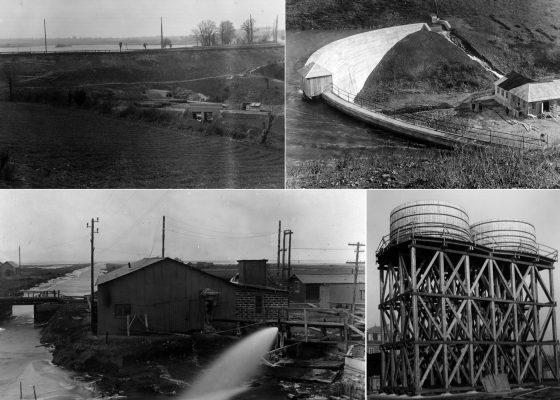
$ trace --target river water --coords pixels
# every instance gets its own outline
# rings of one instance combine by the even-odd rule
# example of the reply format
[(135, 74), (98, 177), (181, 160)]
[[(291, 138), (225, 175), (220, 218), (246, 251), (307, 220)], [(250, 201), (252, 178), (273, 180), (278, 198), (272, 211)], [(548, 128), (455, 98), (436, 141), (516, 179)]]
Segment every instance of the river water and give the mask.
[[(49, 349), (40, 344), (40, 328), (35, 328), (33, 320), (33, 306), (13, 306), (13, 318), (0, 322), (0, 399), (20, 399), (20, 381), (24, 399), (34, 399), (33, 386), (35, 386), (38, 400), (71, 400), (106, 399), (96, 392), (95, 385), (90, 377), (58, 367), (51, 363), (52, 356)], [(37, 286), (34, 290), (60, 290), (61, 294), (73, 296), (81, 296), (90, 292), (90, 268), (86, 267), (62, 277)], [(265, 378), (231, 400), (263, 399), (278, 400), (286, 398), (276, 380)], [(170, 369), (174, 378), (191, 382), (200, 370), (193, 367), (192, 363), (177, 363)], [(161, 400), (171, 398), (167, 396), (142, 393), (132, 393), (126, 398), (130, 400)], [(105, 265), (99, 263), (95, 265), (95, 280), (103, 272)]]

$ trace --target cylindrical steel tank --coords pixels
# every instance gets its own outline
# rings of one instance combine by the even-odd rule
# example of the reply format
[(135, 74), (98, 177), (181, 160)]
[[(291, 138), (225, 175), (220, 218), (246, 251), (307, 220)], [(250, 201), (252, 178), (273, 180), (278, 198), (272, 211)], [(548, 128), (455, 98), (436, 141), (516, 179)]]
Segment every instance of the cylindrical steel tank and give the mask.
[(390, 215), (390, 242), (399, 242), (407, 239), (413, 236), (444, 237), (448, 239), (471, 241), (469, 221), (468, 215), (462, 207), (446, 202), (433, 200), (434, 201), (421, 201), (407, 202), (393, 209)]
[(476, 244), (486, 246), (496, 250), (507, 251), (533, 253), (537, 253), (538, 247), (536, 240), (535, 227), (531, 224), (523, 221), (513, 220), (489, 220), (476, 223), (471, 226), (471, 231), (473, 240)]

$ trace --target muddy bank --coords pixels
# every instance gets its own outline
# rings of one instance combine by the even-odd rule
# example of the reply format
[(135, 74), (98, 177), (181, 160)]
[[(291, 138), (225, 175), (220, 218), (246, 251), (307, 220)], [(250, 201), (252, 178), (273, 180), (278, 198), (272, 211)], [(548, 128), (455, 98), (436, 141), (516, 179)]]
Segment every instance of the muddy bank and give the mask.
[(55, 313), (41, 334), (41, 343), (52, 346), (53, 364), (81, 373), (87, 373), (95, 381), (98, 388), (104, 395), (126, 394), (133, 392), (173, 395), (188, 386), (187, 382), (172, 378), (168, 370), (168, 366), (180, 362), (191, 367), (194, 375), (198, 369), (198, 362), (212, 357), (234, 342), (236, 338), (214, 335), (171, 335), (137, 336), (126, 337), (122, 336), (93, 336), (90, 331), (90, 316), (85, 303), (75, 303), (65, 305)]

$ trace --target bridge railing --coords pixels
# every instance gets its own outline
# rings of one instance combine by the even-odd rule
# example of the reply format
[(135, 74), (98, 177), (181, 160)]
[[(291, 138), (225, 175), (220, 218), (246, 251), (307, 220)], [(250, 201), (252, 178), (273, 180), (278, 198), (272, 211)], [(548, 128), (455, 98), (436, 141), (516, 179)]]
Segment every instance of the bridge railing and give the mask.
[(25, 290), (21, 292), (21, 297), (32, 298), (59, 298), (61, 297), (60, 290), (47, 290), (43, 291), (29, 290)]
[(499, 144), (512, 147), (527, 148), (541, 147), (546, 143), (548, 146), (548, 135), (543, 135), (539, 138), (494, 130), (479, 127), (475, 127), (442, 119), (414, 113), (400, 113), (394, 108), (378, 102), (359, 98), (354, 94), (331, 83), (330, 91), (335, 95), (340, 98), (366, 110), (382, 113), (385, 117), (441, 132), (455, 139), (468, 140), (474, 143), (479, 142), (491, 144)]

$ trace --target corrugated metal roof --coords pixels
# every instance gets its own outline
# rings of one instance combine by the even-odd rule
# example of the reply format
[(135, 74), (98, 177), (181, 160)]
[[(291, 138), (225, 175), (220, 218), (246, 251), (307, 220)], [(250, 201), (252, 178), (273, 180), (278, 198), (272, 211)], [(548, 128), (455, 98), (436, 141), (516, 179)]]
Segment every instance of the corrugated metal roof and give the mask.
[[(333, 275), (321, 274), (313, 274), (309, 275), (305, 274), (295, 274), (291, 276), (299, 279), (302, 283), (307, 284), (353, 284), (354, 280), (354, 276), (351, 274), (337, 274)], [(357, 281), (359, 283), (365, 283), (365, 274), (358, 274)]]
[(331, 72), (317, 64), (313, 62), (312, 62), (297, 71), (303, 77), (307, 79), (332, 75), (332, 72)]
[(533, 80), (522, 75), (514, 71), (512, 71), (505, 75), (505, 80), (498, 84), (499, 87), (509, 91), (513, 89), (528, 83), (534, 82)]
[(560, 99), (560, 80), (552, 80), (554, 81), (542, 82), (537, 82), (529, 83), (515, 88), (509, 91), (516, 96), (527, 102), (544, 101), (555, 99)]

